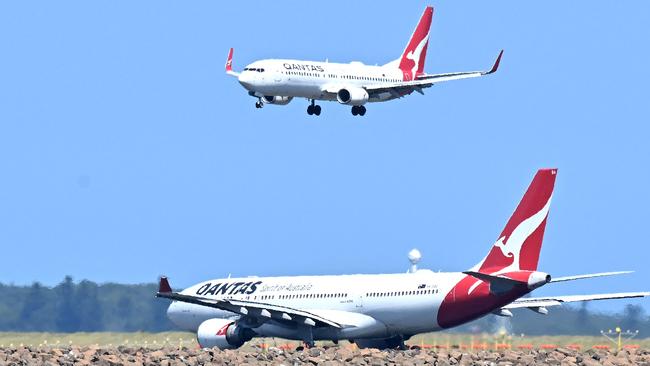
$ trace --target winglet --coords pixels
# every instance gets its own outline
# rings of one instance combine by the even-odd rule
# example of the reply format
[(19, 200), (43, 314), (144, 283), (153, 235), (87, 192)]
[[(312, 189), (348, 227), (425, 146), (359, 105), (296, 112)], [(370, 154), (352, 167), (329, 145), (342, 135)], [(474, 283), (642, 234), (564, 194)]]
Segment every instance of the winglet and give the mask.
[(494, 73), (498, 70), (499, 66), (504, 50), (501, 50), (493, 66), (490, 71), (486, 72), (485, 75)]
[(168, 278), (165, 276), (161, 276), (160, 279), (159, 284), (158, 293), (171, 293), (173, 292), (168, 281)]
[(225, 69), (227, 73), (233, 72), (232, 65), (233, 51), (235, 50), (232, 48), (230, 48), (228, 55), (227, 61), (225, 65)]

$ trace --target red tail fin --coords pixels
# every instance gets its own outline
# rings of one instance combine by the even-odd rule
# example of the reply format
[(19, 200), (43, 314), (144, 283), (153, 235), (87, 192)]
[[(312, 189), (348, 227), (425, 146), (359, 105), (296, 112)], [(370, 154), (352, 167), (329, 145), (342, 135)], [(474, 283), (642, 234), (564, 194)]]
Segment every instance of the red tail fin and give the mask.
[(226, 72), (231, 72), (233, 71), (232, 66), (232, 61), (234, 48), (230, 48), (225, 66)]
[(429, 37), (429, 32), (433, 14), (433, 7), (428, 6), (425, 10), (411, 38), (400, 59), (399, 67), (402, 71), (404, 76), (404, 80), (413, 80), (419, 75), (424, 73), (424, 67)]
[(484, 273), (506, 272), (518, 270), (528, 270), (533, 271), (537, 269), (539, 256), (556, 177), (557, 169), (541, 169), (536, 174), (528, 189), (486, 258), (473, 268), (479, 272)]

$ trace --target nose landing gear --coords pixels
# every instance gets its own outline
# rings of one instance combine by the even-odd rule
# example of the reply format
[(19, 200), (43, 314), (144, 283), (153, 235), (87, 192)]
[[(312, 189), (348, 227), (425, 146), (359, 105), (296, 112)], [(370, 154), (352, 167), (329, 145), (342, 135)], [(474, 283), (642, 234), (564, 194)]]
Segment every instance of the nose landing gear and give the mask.
[(314, 115), (319, 116), (321, 113), (321, 106), (315, 104), (315, 100), (311, 99), (311, 104), (307, 107), (307, 111), (308, 115)]
[(362, 106), (352, 106), (351, 111), (352, 115), (357, 116), (357, 115), (362, 116), (364, 116), (366, 112), (366, 110), (365, 106), (361, 105)]

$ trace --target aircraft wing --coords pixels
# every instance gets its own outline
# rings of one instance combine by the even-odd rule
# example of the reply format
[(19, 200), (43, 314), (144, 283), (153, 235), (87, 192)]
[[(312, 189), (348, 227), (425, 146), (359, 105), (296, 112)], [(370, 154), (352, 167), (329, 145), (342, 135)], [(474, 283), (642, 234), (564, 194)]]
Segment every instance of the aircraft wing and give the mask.
[(650, 296), (650, 292), (629, 292), (625, 293), (616, 293), (604, 294), (582, 295), (555, 296), (547, 297), (541, 297), (521, 298), (501, 308), (503, 309), (530, 308), (536, 308), (552, 306), (558, 306), (570, 302), (588, 301), (613, 299), (636, 298)]
[(322, 325), (331, 326), (337, 328), (342, 328), (343, 326), (337, 322), (326, 317), (307, 311), (278, 305), (246, 300), (230, 299), (216, 299), (199, 296), (187, 295), (175, 292), (173, 292), (166, 277), (161, 277), (158, 290), (156, 297), (168, 298), (172, 300), (206, 306), (228, 311), (244, 316), (258, 318), (262, 320), (268, 320), (272, 319), (297, 323), (311, 326)]
[(364, 87), (368, 92), (370, 94), (388, 92), (397, 96), (403, 96), (404, 94), (416, 91), (423, 94), (422, 89), (429, 87), (436, 83), (469, 78), (479, 77), (491, 74), (497, 71), (500, 63), (503, 52), (503, 50), (501, 50), (495, 62), (489, 71), (477, 71), (461, 72), (437, 74), (427, 74), (418, 76), (416, 80), (400, 82), (375, 85), (371, 85)]
[(550, 282), (553, 283), (558, 282), (571, 281), (575, 280), (593, 278), (597, 277), (612, 276), (616, 275), (633, 273), (633, 271), (618, 271), (614, 272), (606, 272), (590, 274), (581, 275), (567, 276), (562, 277), (552, 278)]

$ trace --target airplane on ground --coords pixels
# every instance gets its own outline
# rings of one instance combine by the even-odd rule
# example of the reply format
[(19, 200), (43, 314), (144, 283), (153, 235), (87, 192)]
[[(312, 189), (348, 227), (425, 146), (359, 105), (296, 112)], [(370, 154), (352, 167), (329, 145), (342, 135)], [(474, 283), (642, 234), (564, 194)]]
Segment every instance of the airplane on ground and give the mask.
[[(547, 308), (569, 302), (642, 297), (649, 296), (650, 292), (637, 292), (564, 296), (523, 297), (537, 288), (558, 282), (629, 273), (629, 271), (611, 272), (553, 278), (547, 273), (538, 271), (538, 261), (552, 196), (557, 169), (540, 169), (516, 209), (485, 258), (468, 271), (447, 273), (413, 268), (407, 273), (280, 277), (254, 277), (215, 279), (199, 283), (179, 292), (173, 292), (166, 277), (161, 277), (157, 296), (173, 300), (168, 309), (168, 317), (181, 328), (197, 332), (198, 343), (203, 347), (236, 348), (254, 337), (277, 337), (304, 341), (309, 347), (317, 340), (349, 340), (361, 347), (391, 348), (404, 347), (404, 341), (416, 334), (451, 328), (490, 314), (511, 317), (511, 309), (526, 308), (541, 314), (548, 314)], [(408, 255), (412, 261), (420, 255), (413, 252)]]
[(225, 68), (227, 74), (238, 78), (239, 83), (247, 90), (249, 95), (258, 98), (255, 108), (262, 108), (265, 104), (286, 105), (295, 97), (307, 98), (310, 102), (306, 112), (310, 115), (321, 115), (321, 106), (316, 104), (316, 100), (335, 101), (345, 105), (350, 105), (352, 114), (362, 116), (366, 113), (365, 103), (382, 102), (400, 98), (415, 92), (423, 94), (423, 89), (437, 83), (454, 80), (485, 76), (497, 71), (504, 50), (500, 52), (492, 68), (488, 71), (457, 72), (438, 74), (428, 74), (424, 72), (424, 67), (433, 12), (433, 8), (429, 6), (425, 10), (401, 57), (382, 66), (365, 65), (361, 62), (337, 63), (284, 59), (269, 59), (256, 61), (246, 66), (242, 72), (234, 72), (232, 66), (233, 48), (229, 52)]

